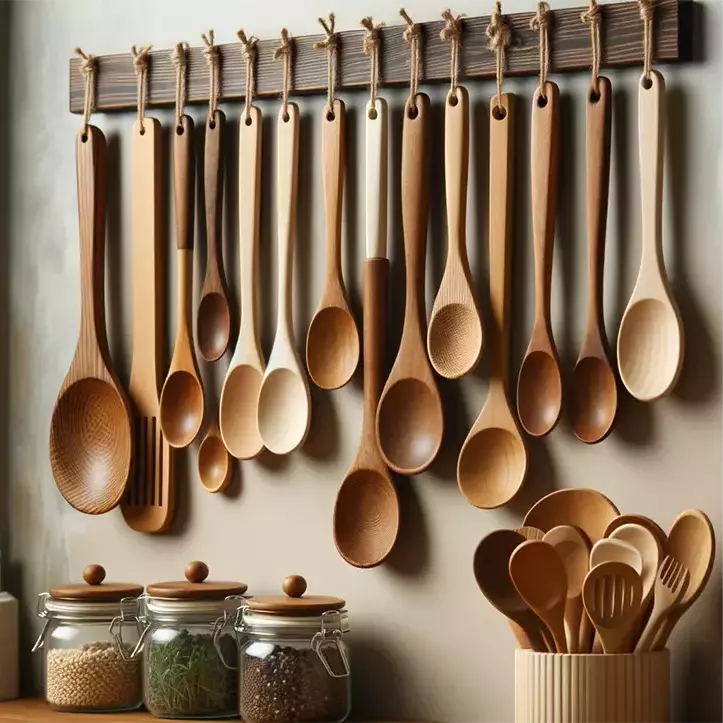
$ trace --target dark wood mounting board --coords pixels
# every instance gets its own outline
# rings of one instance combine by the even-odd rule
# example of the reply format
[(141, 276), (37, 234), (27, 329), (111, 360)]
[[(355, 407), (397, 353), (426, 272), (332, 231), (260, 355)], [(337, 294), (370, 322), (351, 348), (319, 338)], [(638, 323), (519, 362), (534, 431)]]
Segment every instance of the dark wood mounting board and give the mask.
[[(601, 5), (602, 67), (613, 67), (640, 64), (643, 50), (643, 26), (637, 2), (625, 2)], [(552, 10), (550, 30), (551, 73), (587, 70), (590, 66), (590, 31), (579, 17), (586, 7)], [(691, 16), (694, 4), (689, 0), (659, 0), (655, 3), (654, 26), (654, 62), (681, 62), (692, 60)], [(136, 108), (136, 79), (130, 52), (122, 54), (98, 55), (96, 111), (128, 110)], [(485, 33), (490, 17), (463, 18), (463, 42), (461, 56), (461, 78), (494, 78), (496, 58), (488, 48)], [(295, 37), (293, 94), (326, 92), (327, 64), (325, 51), (315, 49), (314, 44), (322, 35)], [(506, 75), (535, 75), (539, 69), (538, 33), (529, 27), (534, 12), (505, 15), (512, 32)], [(362, 48), (364, 30), (339, 32), (339, 90), (367, 87), (369, 80), (369, 60)], [(409, 81), (409, 46), (403, 38), (404, 24), (382, 28), (380, 65), (382, 85), (404, 85)], [(449, 43), (441, 40), (439, 34), (445, 22), (439, 20), (422, 24), (422, 83), (449, 80)], [(169, 50), (156, 50), (151, 53), (147, 102), (149, 106), (172, 105), (175, 99), (175, 73)], [(276, 38), (259, 41), (256, 66), (257, 95), (271, 97), (281, 94), (282, 62), (273, 58), (280, 41)], [(222, 101), (238, 101), (244, 98), (245, 66), (240, 43), (220, 45), (222, 61), (221, 87)], [(202, 47), (190, 47), (188, 56), (187, 103), (208, 103), (209, 74)], [(70, 111), (81, 114), (83, 107), (84, 79), (80, 71), (80, 58), (70, 59)]]

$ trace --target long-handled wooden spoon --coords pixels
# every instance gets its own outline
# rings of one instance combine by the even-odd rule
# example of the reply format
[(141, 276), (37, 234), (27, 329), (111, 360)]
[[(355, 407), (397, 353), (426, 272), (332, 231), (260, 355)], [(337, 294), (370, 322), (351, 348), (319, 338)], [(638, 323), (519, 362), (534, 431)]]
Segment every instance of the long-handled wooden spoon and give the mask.
[(500, 108), (493, 99), (490, 114), (490, 211), (489, 233), (491, 324), (488, 330), (491, 359), (491, 378), (487, 401), (464, 442), (457, 464), (457, 479), (460, 490), (470, 503), (480, 508), (493, 508), (502, 505), (514, 496), (523, 483), (527, 469), (527, 453), (519, 428), (511, 410), (507, 393), (509, 373), (509, 329), (510, 235), (512, 224), (512, 191), (513, 187), (515, 98), (514, 94), (506, 93), (501, 96)]
[(358, 365), (360, 351), (358, 330), (350, 308), (344, 283), (341, 264), (342, 210), (345, 157), (345, 110), (343, 101), (335, 99), (332, 110), (325, 107), (322, 122), (322, 162), (327, 245), (327, 260), (325, 288), (318, 308), (309, 326), (306, 343), (306, 357), (309, 374), (314, 383), (323, 389), (336, 389), (348, 384)]
[(90, 125), (76, 137), (76, 156), (80, 249), (81, 291), (81, 313), (80, 332), (73, 360), (60, 389), (51, 420), (49, 446), (51, 468), (57, 487), (68, 503), (82, 512), (96, 514), (107, 512), (119, 503), (131, 475), (133, 460), (133, 420), (129, 402), (112, 368), (105, 327), (104, 272), (106, 186), (106, 146), (104, 134), (97, 128)]
[(427, 337), (427, 347), (431, 364), (441, 376), (452, 379), (458, 378), (470, 372), (480, 360), (483, 348), (483, 334), (482, 323), (473, 288), (466, 247), (466, 219), (469, 154), (469, 98), (466, 88), (459, 86), (448, 94), (445, 106), (445, 178), (448, 234), (448, 250), (445, 271), (431, 314)]
[(641, 612), (644, 612), (652, 596), (656, 577), (662, 557), (662, 551), (658, 542), (654, 535), (646, 528), (636, 524), (625, 524), (615, 529), (611, 534), (609, 539), (624, 541), (631, 545), (639, 552), (642, 562), (641, 577), (642, 587)]
[(183, 448), (191, 444), (199, 432), (204, 417), (204, 396), (202, 384), (198, 371), (192, 336), (192, 292), (193, 270), (194, 214), (194, 187), (193, 119), (184, 115), (173, 137), (173, 150), (174, 172), (173, 181), (175, 208), (178, 266), (178, 328), (172, 362), (162, 390), (160, 402), (160, 419), (162, 431), (169, 444), (174, 447)]
[(603, 292), (603, 277), (610, 168), (612, 93), (610, 81), (604, 77), (597, 77), (597, 87), (590, 87), (587, 98), (587, 217), (589, 252), (589, 281), (587, 326), (579, 356), (573, 371), (570, 399), (572, 424), (575, 435), (583, 442), (596, 443), (605, 438), (612, 428), (617, 410), (617, 383), (611, 363), (605, 329), (602, 304)]
[(259, 393), (257, 417), (259, 433), (264, 444), (272, 452), (281, 455), (290, 453), (304, 442), (310, 426), (311, 402), (308, 383), (297, 352), (294, 338), (292, 306), (293, 266), (297, 196), (299, 133), (299, 113), (297, 104), (289, 104), (287, 114), (281, 108), (277, 124), (277, 202), (279, 257), (278, 264), (278, 312), (276, 336)]
[(222, 111), (216, 110), (213, 117), (206, 122), (204, 166), (204, 184), (207, 238), (206, 271), (197, 316), (197, 336), (200, 353), (207, 362), (216, 362), (226, 351), (230, 339), (231, 317), (227, 286), (223, 269), (222, 240), (223, 175), (224, 167), (223, 144), (223, 134), (225, 126), (225, 116)]
[(170, 525), (174, 511), (175, 489), (173, 474), (173, 449), (162, 434), (159, 421), (160, 407), (159, 379), (163, 367), (162, 332), (164, 301), (163, 285), (164, 235), (162, 129), (158, 120), (144, 116), (142, 125), (137, 121), (132, 128), (132, 192), (133, 346), (129, 394), (139, 418), (137, 432), (136, 467), (133, 479), (121, 504), (122, 515), (132, 529), (145, 532), (161, 532)]
[(340, 487), (334, 511), (334, 539), (338, 552), (349, 564), (362, 568), (374, 567), (382, 563), (393, 549), (399, 531), (399, 501), (394, 483), (378, 449), (375, 432), (376, 411), (382, 386), (384, 349), (386, 334), (387, 297), (389, 262), (387, 258), (387, 198), (388, 114), (386, 102), (377, 98), (374, 106), (368, 104), (366, 126), (366, 190), (367, 242), (364, 285), (364, 413), (361, 437), (358, 452)]
[(241, 319), (239, 335), (232, 359), (224, 381), (220, 399), (219, 412), (220, 433), (228, 451), (238, 459), (250, 459), (260, 454), (264, 446), (258, 430), (257, 417), (259, 394), (265, 367), (257, 328), (257, 293), (259, 222), (261, 189), (261, 149), (262, 115), (258, 107), (252, 106), (247, 116), (239, 121), (239, 220), (240, 250), (239, 255), (241, 302)]
[(231, 480), (232, 466), (231, 456), (227, 450), (221, 437), (217, 421), (213, 419), (204, 438), (199, 447), (197, 464), (199, 477), (204, 487), (208, 492), (215, 493), (223, 491)]
[(535, 275), (535, 320), (532, 335), (519, 374), (517, 388), (517, 405), (521, 424), (531, 436), (543, 436), (549, 433), (558, 422), (562, 403), (562, 382), (550, 320), (551, 285), (559, 163), (559, 125), (558, 116), (559, 88), (554, 82), (546, 81), (544, 89), (538, 88), (535, 92), (532, 105), (531, 182)]
[(663, 78), (657, 71), (651, 71), (650, 79), (641, 78), (639, 89), (639, 140), (642, 218), (642, 253), (640, 269), (632, 295), (622, 319), (617, 344), (618, 365), (622, 381), (633, 396), (642, 401), (652, 401), (668, 393), (675, 385), (682, 367), (684, 350), (683, 329), (679, 311), (672, 295), (665, 270), (662, 251), (662, 203), (665, 125), (665, 86)]
[(415, 95), (414, 104), (405, 110), (402, 141), (402, 211), (406, 272), (406, 295), (404, 325), (398, 354), (381, 396), (376, 419), (376, 431), (379, 448), (386, 463), (395, 472), (408, 475), (418, 474), (428, 468), (438, 453), (442, 441), (444, 421), (441, 400), (428, 359), (424, 342), (424, 273), (428, 215), (429, 187), (428, 153), (429, 131), (429, 97), (422, 93)]

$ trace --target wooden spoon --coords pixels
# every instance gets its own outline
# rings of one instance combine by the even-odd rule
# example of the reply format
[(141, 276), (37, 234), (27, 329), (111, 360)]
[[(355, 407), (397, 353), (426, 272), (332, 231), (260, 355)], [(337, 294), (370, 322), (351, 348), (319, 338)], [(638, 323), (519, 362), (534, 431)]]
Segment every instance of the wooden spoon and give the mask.
[(615, 529), (610, 535), (610, 540), (621, 540), (633, 546), (640, 554), (642, 561), (641, 579), (642, 587), (641, 610), (644, 611), (652, 596), (656, 577), (662, 556), (662, 551), (656, 537), (645, 527), (635, 524), (625, 524)]
[(424, 342), (424, 272), (427, 231), (429, 189), (428, 151), (429, 133), (429, 98), (424, 94), (416, 94), (413, 105), (405, 110), (402, 140), (402, 204), (406, 273), (406, 295), (404, 325), (398, 354), (381, 396), (376, 419), (376, 431), (379, 447), (386, 464), (398, 474), (414, 475), (426, 470), (436, 457), (442, 442), (444, 420), (441, 400), (428, 359)]
[(325, 106), (322, 124), (322, 162), (327, 245), (327, 259), (325, 288), (318, 308), (309, 326), (306, 343), (306, 357), (309, 374), (314, 383), (323, 389), (337, 389), (347, 384), (353, 376), (359, 361), (359, 334), (349, 305), (341, 268), (341, 233), (343, 189), (345, 162), (345, 110), (343, 101), (336, 99), (330, 112)]
[(650, 79), (641, 78), (639, 89), (639, 136), (642, 218), (642, 255), (639, 273), (632, 295), (622, 319), (617, 344), (618, 364), (622, 381), (633, 396), (642, 401), (652, 401), (668, 393), (675, 385), (682, 367), (684, 350), (683, 329), (679, 311), (672, 295), (665, 270), (662, 249), (662, 202), (665, 124), (665, 86), (663, 78), (657, 71), (651, 71)]
[(160, 406), (159, 380), (163, 362), (162, 326), (164, 318), (164, 232), (162, 130), (160, 123), (155, 118), (143, 117), (143, 126), (137, 121), (132, 128), (132, 195), (133, 345), (129, 394), (139, 418), (137, 433), (135, 473), (121, 504), (122, 515), (132, 529), (148, 533), (165, 531), (171, 523), (175, 506), (174, 459), (173, 449), (162, 435), (159, 422)]
[(522, 426), (531, 436), (544, 436), (552, 430), (559, 420), (562, 402), (562, 382), (550, 320), (550, 302), (555, 220), (557, 205), (559, 127), (558, 116), (559, 89), (555, 83), (548, 81), (544, 87), (544, 95), (539, 87), (534, 93), (532, 107), (531, 189), (532, 203), (535, 270), (535, 320), (532, 335), (518, 376), (517, 393), (518, 412)]
[(605, 328), (602, 304), (603, 292), (603, 277), (610, 166), (612, 93), (609, 78), (597, 77), (597, 88), (591, 86), (587, 98), (587, 217), (589, 248), (589, 281), (587, 325), (580, 353), (573, 371), (571, 394), (571, 414), (574, 433), (582, 441), (590, 444), (599, 442), (606, 437), (612, 428), (617, 410), (617, 383), (611, 363)]
[(538, 528), (529, 526), (525, 526), (518, 528), (517, 527), (515, 531), (524, 537), (525, 540), (542, 540), (546, 534)]
[(655, 522), (650, 518), (637, 514), (624, 514), (612, 519), (608, 525), (605, 531), (604, 537), (609, 537), (614, 530), (625, 524), (636, 524), (646, 528), (651, 532), (658, 542), (663, 553), (667, 550), (667, 536), (663, 529)]
[(515, 587), (522, 598), (546, 625), (552, 634), (558, 653), (568, 653), (565, 635), (564, 618), (567, 593), (567, 580), (565, 568), (554, 547), (542, 540), (531, 540), (522, 543), (512, 553), (509, 560), (509, 572)]
[(544, 652), (548, 650), (541, 633), (541, 621), (520, 596), (510, 577), (509, 560), (515, 549), (524, 542), (524, 538), (514, 531), (501, 529), (490, 533), (481, 540), (475, 552), (473, 562), (474, 575), (480, 590), (494, 607), (511, 621), (513, 631), (521, 648)]
[(221, 392), (219, 411), (220, 433), (226, 447), (233, 456), (242, 459), (255, 458), (264, 448), (257, 424), (258, 399), (265, 367), (257, 328), (257, 293), (259, 222), (261, 187), (261, 149), (262, 115), (258, 107), (252, 106), (239, 123), (239, 219), (240, 251), (239, 256), (241, 299), (241, 320), (239, 336)]
[(60, 389), (51, 419), (49, 447), (51, 469), (58, 489), (69, 504), (86, 514), (100, 514), (108, 511), (119, 503), (131, 475), (133, 456), (133, 419), (129, 402), (112, 368), (105, 323), (104, 276), (106, 186), (106, 146), (104, 134), (97, 128), (90, 125), (76, 136), (76, 156), (80, 249), (81, 289), (81, 313), (80, 332), (73, 360)]
[(205, 437), (199, 447), (197, 464), (199, 477), (205, 489), (211, 493), (217, 493), (222, 491), (227, 487), (232, 475), (232, 467), (231, 456), (227, 450), (220, 435), (218, 422), (214, 419), (210, 424)]
[(260, 387), (257, 416), (259, 433), (264, 444), (272, 452), (281, 455), (290, 453), (304, 442), (310, 426), (311, 402), (308, 384), (296, 350), (293, 327), (292, 300), (294, 240), (297, 197), (299, 129), (298, 105), (289, 103), (287, 115), (281, 108), (277, 124), (277, 202), (279, 257), (278, 286), (279, 292), (277, 330), (270, 358)]
[(192, 310), (194, 219), (194, 180), (193, 119), (184, 114), (173, 138), (174, 190), (178, 263), (178, 311), (179, 323), (174, 351), (170, 368), (162, 390), (160, 402), (160, 419), (162, 432), (172, 447), (183, 448), (191, 444), (199, 432), (204, 417), (204, 396), (202, 384), (198, 371), (192, 337)]
[(589, 560), (590, 544), (585, 534), (575, 527), (569, 526), (558, 526), (545, 533), (543, 541), (553, 546), (563, 563), (567, 578), (567, 595), (564, 620), (566, 637), (569, 653), (575, 653), (579, 652), (581, 624), (583, 616), (582, 587), (589, 568)]
[(501, 107), (492, 102), (490, 113), (490, 214), (489, 237), (491, 323), (488, 330), (491, 359), (491, 378), (487, 401), (470, 431), (462, 447), (457, 464), (457, 480), (461, 492), (470, 503), (480, 508), (495, 508), (509, 501), (521, 487), (527, 471), (527, 453), (519, 428), (511, 410), (507, 394), (509, 370), (510, 235), (512, 224), (512, 193), (513, 187), (515, 98), (514, 94), (506, 93), (501, 96)]
[(445, 106), (445, 175), (448, 239), (448, 248), (446, 265), (440, 288), (433, 306), (427, 334), (427, 348), (432, 366), (443, 377), (455, 379), (468, 374), (477, 364), (483, 351), (483, 335), (482, 322), (473, 289), (466, 247), (466, 220), (469, 155), (469, 98), (466, 88), (458, 86), (455, 90), (449, 92)]
[(592, 547), (590, 554), (590, 569), (605, 562), (614, 561), (621, 562), (631, 567), (638, 575), (642, 575), (643, 564), (642, 557), (639, 551), (631, 544), (622, 540), (617, 540), (608, 538), (604, 538), (596, 542)]
[(223, 164), (223, 148), (222, 143), (225, 124), (225, 115), (221, 110), (215, 110), (213, 118), (208, 120), (206, 126), (204, 165), (204, 184), (207, 238), (206, 270), (197, 317), (197, 336), (199, 348), (204, 359), (208, 362), (215, 362), (225, 353), (229, 343), (231, 322), (227, 287), (223, 269), (222, 250)]

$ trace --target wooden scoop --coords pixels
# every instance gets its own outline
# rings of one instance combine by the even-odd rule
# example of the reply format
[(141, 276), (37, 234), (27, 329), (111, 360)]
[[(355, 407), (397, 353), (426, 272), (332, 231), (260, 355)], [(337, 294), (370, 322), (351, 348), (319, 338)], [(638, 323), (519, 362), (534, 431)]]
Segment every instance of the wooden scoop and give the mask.
[(507, 392), (509, 369), (510, 234), (512, 225), (512, 201), (514, 154), (514, 94), (504, 93), (501, 99), (501, 109), (493, 105), (490, 112), (490, 217), (489, 233), (491, 324), (488, 330), (491, 356), (491, 378), (487, 401), (462, 446), (457, 465), (457, 480), (461, 492), (470, 503), (480, 508), (495, 508), (509, 501), (521, 487), (527, 471), (527, 455), (520, 431), (510, 408)]
[(196, 437), (202, 424), (204, 413), (204, 396), (202, 384), (198, 371), (192, 337), (192, 309), (194, 218), (194, 187), (193, 120), (185, 114), (173, 137), (174, 189), (178, 262), (178, 309), (179, 325), (170, 369), (162, 390), (160, 402), (160, 419), (162, 432), (170, 445), (179, 448), (187, 447)]
[(140, 122), (135, 122), (132, 131), (132, 192), (133, 346), (129, 392), (138, 416), (135, 472), (121, 505), (124, 518), (132, 529), (148, 533), (164, 531), (171, 523), (174, 511), (175, 491), (173, 472), (174, 450), (164, 438), (159, 424), (160, 404), (159, 382), (163, 361), (162, 327), (164, 316), (164, 234), (162, 129), (157, 119), (144, 117), (142, 135)]
[(483, 334), (482, 323), (474, 294), (466, 247), (466, 220), (469, 155), (469, 98), (466, 88), (459, 86), (448, 93), (445, 109), (445, 175), (448, 239), (448, 249), (446, 265), (440, 288), (434, 303), (428, 329), (427, 346), (430, 360), (437, 373), (446, 378), (455, 379), (468, 374), (477, 364), (483, 351)]
[(304, 442), (310, 426), (311, 402), (308, 384), (296, 350), (293, 327), (292, 300), (294, 240), (297, 198), (299, 129), (298, 105), (288, 104), (288, 115), (281, 108), (277, 124), (277, 202), (279, 257), (278, 265), (278, 312), (276, 336), (259, 393), (257, 418), (259, 433), (264, 444), (273, 453), (281, 455), (290, 453)]
[(572, 424), (575, 435), (582, 441), (590, 444), (598, 442), (605, 438), (612, 428), (617, 410), (617, 383), (610, 360), (602, 307), (603, 289), (603, 277), (610, 166), (612, 93), (610, 81), (604, 77), (597, 77), (597, 88), (591, 86), (587, 98), (587, 216), (589, 251), (589, 281), (587, 325), (580, 353), (573, 371), (570, 401)]
[(231, 457), (225, 446), (221, 437), (218, 422), (214, 419), (209, 426), (207, 433), (199, 447), (197, 464), (199, 477), (205, 489), (211, 493), (222, 492), (228, 485), (232, 476), (232, 464)]
[(226, 447), (233, 456), (242, 459), (251, 459), (260, 454), (264, 446), (258, 430), (257, 417), (259, 394), (265, 367), (257, 328), (257, 293), (259, 222), (261, 187), (261, 149), (262, 115), (258, 107), (252, 106), (248, 116), (242, 117), (239, 123), (239, 206), (241, 317), (240, 332), (231, 362), (224, 381), (220, 399), (219, 413), (220, 433)]
[(405, 111), (402, 142), (402, 204), (406, 273), (406, 293), (404, 327), (397, 357), (383, 391), (377, 411), (376, 431), (379, 447), (386, 464), (397, 473), (411, 475), (425, 471), (436, 457), (442, 442), (444, 420), (441, 400), (428, 359), (424, 342), (424, 271), (427, 230), (429, 190), (428, 150), (429, 136), (429, 98), (424, 94), (416, 94), (414, 107), (408, 106)]
[(593, 545), (590, 554), (590, 570), (602, 563), (612, 561), (621, 562), (631, 567), (638, 575), (642, 575), (643, 564), (642, 557), (639, 551), (631, 544), (622, 540), (606, 538), (598, 541)]
[(309, 374), (314, 383), (323, 389), (337, 389), (347, 384), (353, 376), (359, 361), (359, 335), (354, 318), (350, 310), (341, 267), (341, 233), (343, 189), (345, 162), (345, 110), (343, 101), (335, 99), (331, 112), (325, 106), (322, 124), (322, 162), (327, 245), (326, 278), (324, 291), (318, 308), (309, 326), (306, 343), (306, 357)]
[(617, 344), (618, 364), (622, 381), (633, 396), (642, 401), (652, 401), (668, 393), (675, 385), (682, 367), (684, 347), (682, 322), (667, 279), (662, 252), (662, 204), (665, 122), (665, 86), (663, 78), (657, 71), (651, 71), (650, 80), (641, 77), (639, 88), (639, 139), (642, 217), (642, 255), (639, 273), (632, 295), (622, 319)]
[(543, 436), (549, 433), (558, 422), (562, 403), (562, 383), (550, 320), (551, 283), (559, 162), (559, 130), (558, 113), (559, 89), (555, 83), (547, 81), (542, 95), (540, 87), (534, 93), (532, 107), (531, 187), (535, 270), (535, 320), (531, 339), (520, 369), (517, 387), (517, 405), (521, 424), (531, 436)]
[(659, 544), (661, 551), (664, 553), (667, 548), (667, 536), (663, 529), (655, 522), (651, 519), (642, 515), (636, 514), (623, 514), (612, 519), (608, 525), (605, 531), (604, 537), (610, 537), (613, 531), (619, 527), (626, 524), (636, 524), (645, 528), (651, 532)]
[(222, 111), (216, 110), (212, 119), (207, 120), (206, 127), (204, 166), (204, 178), (207, 242), (206, 270), (197, 317), (197, 335), (199, 348), (204, 359), (208, 362), (216, 362), (225, 352), (229, 344), (231, 321), (227, 287), (223, 267), (222, 252), (223, 162), (223, 133), (225, 126), (225, 116)]
[(80, 332), (73, 360), (60, 389), (51, 419), (49, 449), (51, 469), (58, 489), (69, 504), (87, 514), (106, 513), (120, 502), (131, 474), (133, 457), (133, 420), (129, 402), (112, 368), (105, 327), (104, 272), (106, 188), (106, 146), (104, 134), (97, 128), (90, 125), (76, 136), (76, 158), (80, 248), (81, 290), (81, 313)]

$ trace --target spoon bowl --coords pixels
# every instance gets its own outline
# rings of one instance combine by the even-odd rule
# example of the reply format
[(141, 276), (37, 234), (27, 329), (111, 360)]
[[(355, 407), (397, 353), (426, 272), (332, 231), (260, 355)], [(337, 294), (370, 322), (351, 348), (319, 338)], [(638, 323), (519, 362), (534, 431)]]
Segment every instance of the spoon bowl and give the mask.
[(288, 454), (303, 443), (309, 428), (311, 411), (308, 386), (300, 371), (290, 368), (271, 369), (271, 362), (261, 385), (258, 403), (258, 429), (265, 446), (274, 453), (279, 455)]
[(430, 320), (428, 334), (428, 348), (430, 359), (436, 371), (445, 378), (456, 379), (468, 373), (477, 363), (481, 355), (483, 346), (483, 333), (479, 315), (475, 308), (458, 303), (451, 303), (441, 307), (437, 312), (433, 312)]
[(654, 536), (658, 543), (662, 554), (667, 550), (667, 536), (663, 529), (655, 522), (651, 519), (642, 515), (634, 514), (623, 514), (612, 519), (605, 530), (604, 537), (610, 537), (614, 530), (626, 524), (635, 524), (644, 527)]
[(327, 306), (317, 311), (312, 320), (308, 331), (306, 352), (309, 374), (316, 385), (323, 389), (336, 389), (347, 383), (353, 375), (359, 362), (359, 335), (355, 321), (349, 309), (336, 306)]
[(589, 356), (579, 359), (573, 370), (571, 389), (571, 414), (574, 433), (582, 441), (589, 444), (596, 443), (603, 440), (611, 430), (617, 413), (617, 384), (614, 372), (606, 356)]
[(165, 436), (171, 446), (178, 448), (184, 448), (191, 444), (197, 435), (203, 420), (204, 410), (204, 402), (203, 389), (197, 376), (182, 369), (170, 373), (163, 387), (160, 400), (160, 421)]
[(558, 362), (550, 349), (546, 350), (529, 351), (523, 361), (519, 374), (517, 392), (517, 400), (520, 422), (529, 435), (537, 437), (547, 435), (556, 425), (560, 415), (562, 402), (562, 382)]
[(264, 447), (258, 428), (257, 411), (260, 391), (264, 373), (259, 367), (248, 364), (239, 364), (229, 369), (224, 385), (220, 407), (220, 426), (223, 440), (229, 452), (238, 459), (250, 459), (256, 457)]
[(217, 493), (226, 488), (231, 478), (232, 467), (231, 458), (220, 436), (218, 425), (215, 421), (210, 427), (206, 436), (199, 446), (197, 463), (199, 477), (205, 489), (211, 493)]
[(229, 304), (226, 296), (215, 292), (206, 294), (202, 297), (198, 308), (197, 327), (198, 344), (203, 356), (207, 360), (212, 359), (217, 360), (225, 353), (230, 335), (231, 321)]

